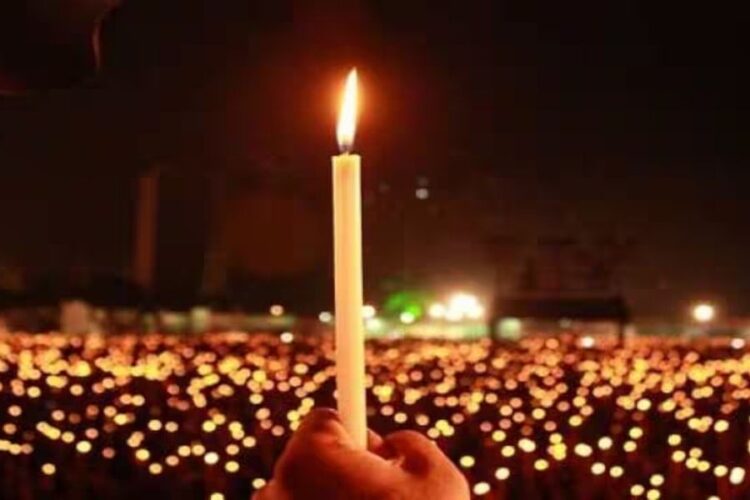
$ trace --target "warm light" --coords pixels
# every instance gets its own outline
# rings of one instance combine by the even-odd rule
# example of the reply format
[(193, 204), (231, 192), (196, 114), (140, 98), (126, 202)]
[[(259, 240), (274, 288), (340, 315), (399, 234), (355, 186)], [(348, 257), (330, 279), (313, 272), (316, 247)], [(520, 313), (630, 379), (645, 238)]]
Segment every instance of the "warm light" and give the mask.
[(576, 455), (583, 457), (589, 457), (592, 453), (592, 448), (588, 445), (584, 443), (579, 443), (574, 447), (574, 451)]
[(595, 462), (591, 467), (591, 473), (595, 475), (599, 475), (603, 474), (606, 470), (606, 466), (601, 462)]
[(701, 303), (696, 305), (695, 305), (692, 311), (692, 315), (694, 320), (700, 323), (706, 323), (711, 321), (715, 318), (716, 312), (715, 306), (711, 304), (707, 303)]
[(371, 305), (367, 304), (365, 304), (362, 308), (362, 315), (364, 319), (371, 319), (375, 317), (377, 312), (375, 307)]
[(357, 74), (356, 69), (352, 69), (348, 74), (345, 86), (336, 133), (339, 146), (342, 153), (349, 153), (353, 146), (356, 129), (357, 107)]
[(480, 319), (484, 314), (484, 308), (480, 303), (478, 298), (474, 295), (466, 293), (455, 293), (449, 300), (447, 304), (447, 309), (444, 313), (445, 317), (450, 321), (459, 321), (465, 319)]
[(686, 453), (682, 450), (676, 450), (676, 451), (672, 453), (672, 460), (675, 462), (679, 463), (684, 461), (686, 457)]
[(650, 480), (650, 484), (655, 487), (658, 487), (664, 484), (664, 476), (663, 476), (659, 474), (655, 474), (651, 476)]
[(275, 317), (278, 317), (283, 315), (285, 311), (284, 307), (282, 305), (278, 304), (273, 304), (269, 309), (270, 314)]
[(593, 337), (589, 336), (585, 336), (580, 339), (580, 345), (582, 348), (589, 349), (595, 346), (595, 340)]
[(475, 495), (481, 496), (487, 494), (491, 489), (490, 485), (486, 482), (479, 482), (474, 486), (473, 491)]
[(744, 348), (746, 344), (746, 341), (742, 338), (736, 337), (738, 338), (733, 338), (730, 342), (731, 347), (738, 350)]
[(634, 427), (632, 428), (631, 428), (628, 434), (633, 439), (638, 439), (643, 436), (643, 432), (642, 428), (638, 427)]
[(507, 479), (510, 475), (510, 470), (506, 467), (499, 467), (495, 472), (495, 476), (498, 480), (502, 481)]
[(715, 432), (720, 433), (726, 432), (729, 428), (729, 422), (725, 420), (719, 420), (714, 424), (714, 428)]
[(538, 471), (543, 471), (549, 468), (549, 463), (547, 460), (543, 459), (539, 458), (541, 459), (537, 459), (534, 463), (534, 468)]
[(412, 313), (408, 311), (405, 311), (400, 314), (399, 318), (402, 323), (407, 324), (411, 324), (415, 322), (416, 320), (416, 316)]
[(733, 467), (730, 473), (729, 479), (731, 484), (737, 485), (743, 482), (745, 478), (745, 470), (740, 467)]
[(647, 499), (650, 500), (657, 500), (659, 499), (661, 495), (658, 489), (649, 489), (646, 494)]
[(282, 332), (280, 335), (280, 339), (282, 343), (288, 344), (293, 342), (294, 338), (294, 336), (292, 332), (285, 331), (287, 332)]
[(319, 320), (323, 323), (331, 323), (333, 320), (333, 315), (331, 312), (327, 311), (322, 311), (318, 316)]
[(439, 319), (444, 317), (446, 313), (446, 307), (441, 303), (435, 303), (430, 306), (428, 310), (428, 314), (431, 318), (435, 319)]
[(645, 488), (641, 485), (640, 484), (636, 484), (632, 486), (630, 490), (630, 494), (633, 496), (641, 496), (645, 492)]
[(535, 451), (536, 450), (536, 446), (535, 442), (527, 438), (522, 438), (518, 443), (518, 447), (523, 451), (526, 453), (531, 453)]

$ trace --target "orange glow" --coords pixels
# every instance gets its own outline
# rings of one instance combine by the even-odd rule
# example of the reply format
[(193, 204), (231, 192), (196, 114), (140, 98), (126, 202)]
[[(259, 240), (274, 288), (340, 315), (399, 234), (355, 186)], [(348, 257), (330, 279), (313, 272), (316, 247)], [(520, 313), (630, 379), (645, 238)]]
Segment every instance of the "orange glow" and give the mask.
[(349, 153), (353, 146), (356, 131), (357, 111), (358, 97), (357, 72), (354, 67), (348, 74), (345, 85), (336, 133), (340, 150), (344, 153)]
[[(372, 400), (373, 425), (418, 430), (433, 439), (466, 476), (475, 494), (502, 497), (513, 491), (521, 492), (538, 477), (543, 489), (555, 488), (560, 475), (572, 471), (582, 478), (593, 477), (597, 497), (612, 486), (639, 498), (677, 498), (687, 482), (668, 479), (677, 470), (703, 498), (717, 498), (718, 487), (743, 494), (748, 484), (747, 465), (732, 454), (735, 444), (750, 452), (746, 428), (750, 383), (747, 378), (750, 346), (731, 347), (732, 337), (696, 339), (632, 338), (624, 348), (610, 349), (604, 336), (597, 337), (597, 350), (584, 349), (577, 337), (552, 338), (527, 336), (511, 349), (484, 339), (465, 343), (430, 341), (368, 344), (367, 391)], [(242, 465), (262, 456), (266, 448), (284, 441), (316, 406), (316, 399), (335, 375), (332, 339), (294, 335), (288, 345), (278, 334), (216, 333), (195, 339), (168, 335), (88, 337), (16, 333), (0, 337), (0, 390), (17, 401), (0, 409), (0, 457), (50, 481), (75, 475), (75, 463), (123, 457), (157, 483), (167, 484), (188, 467), (223, 481), (250, 481), (257, 490), (267, 481)], [(461, 447), (469, 431), (480, 446)], [(653, 424), (658, 418), (670, 419), (667, 430)], [(611, 419), (610, 404), (624, 419)], [(234, 486), (217, 496), (233, 497)], [(141, 393), (144, 378), (152, 388)], [(248, 404), (251, 422), (243, 416)], [(76, 478), (88, 486), (84, 475)]]

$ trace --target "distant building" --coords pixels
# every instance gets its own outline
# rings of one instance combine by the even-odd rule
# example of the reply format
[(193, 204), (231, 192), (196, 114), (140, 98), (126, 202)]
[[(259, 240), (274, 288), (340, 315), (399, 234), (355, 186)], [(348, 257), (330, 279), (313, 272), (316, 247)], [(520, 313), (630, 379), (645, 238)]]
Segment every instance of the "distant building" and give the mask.
[(493, 309), (489, 316), (490, 333), (497, 337), (512, 337), (535, 329), (553, 331), (595, 330), (623, 335), (625, 326), (630, 322), (630, 312), (619, 290), (618, 269), (627, 256), (631, 243), (607, 238), (586, 242), (570, 237), (541, 237), (530, 243), (510, 238), (497, 240), (494, 247), (498, 257), (497, 294)]
[(540, 331), (553, 333), (559, 331), (568, 331), (582, 333), (601, 333), (614, 334), (621, 338), (631, 319), (630, 311), (622, 297), (581, 297), (564, 298), (546, 297), (499, 297), (495, 303), (489, 321), (490, 334), (495, 338), (514, 338), (523, 333)]

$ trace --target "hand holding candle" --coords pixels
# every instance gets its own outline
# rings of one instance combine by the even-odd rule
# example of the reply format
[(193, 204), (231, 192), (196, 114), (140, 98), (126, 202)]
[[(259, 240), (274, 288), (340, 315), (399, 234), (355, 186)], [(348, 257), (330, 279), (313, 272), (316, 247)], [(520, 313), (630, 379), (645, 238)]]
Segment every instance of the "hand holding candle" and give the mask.
[(357, 102), (357, 74), (354, 68), (348, 75), (337, 130), (337, 139), (342, 153), (333, 158), (334, 257), (335, 261), (335, 306), (336, 376), (339, 414), (344, 427), (350, 435), (355, 446), (365, 450), (367, 440), (365, 382), (364, 333), (362, 312), (363, 302), (360, 166), (360, 155), (351, 154), (356, 126)]

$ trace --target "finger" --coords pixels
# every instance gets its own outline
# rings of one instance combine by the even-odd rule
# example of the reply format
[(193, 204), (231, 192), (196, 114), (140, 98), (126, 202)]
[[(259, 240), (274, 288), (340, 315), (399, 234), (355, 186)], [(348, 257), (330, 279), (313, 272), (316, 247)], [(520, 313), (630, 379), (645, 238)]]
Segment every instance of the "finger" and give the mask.
[(443, 463), (446, 459), (435, 443), (416, 431), (398, 431), (387, 436), (384, 441), (384, 446), (393, 458), (402, 458), (401, 466), (408, 472), (416, 474), (424, 474), (437, 464)]
[(284, 500), (288, 498), (287, 494), (283, 492), (276, 480), (273, 480), (261, 489), (256, 492), (251, 498), (251, 500)]
[(342, 424), (336, 411), (329, 408), (316, 408), (307, 415), (300, 426), (295, 435), (298, 440), (311, 439), (333, 443), (339, 443), (349, 447), (352, 447), (352, 441)]
[(262, 489), (256, 492), (251, 496), (251, 500), (268, 500), (269, 498), (268, 488), (267, 486)]
[(303, 420), (299, 430), (316, 431), (324, 431), (328, 430), (329, 426), (336, 422), (340, 423), (339, 417), (337, 412), (330, 408), (313, 408), (310, 412)]
[(266, 485), (261, 489), (257, 491), (251, 496), (251, 500), (269, 500), (270, 498), (270, 494), (269, 485)]
[(379, 455), (383, 452), (384, 442), (383, 438), (379, 434), (372, 430), (368, 428), (367, 441), (367, 450), (371, 452)]

